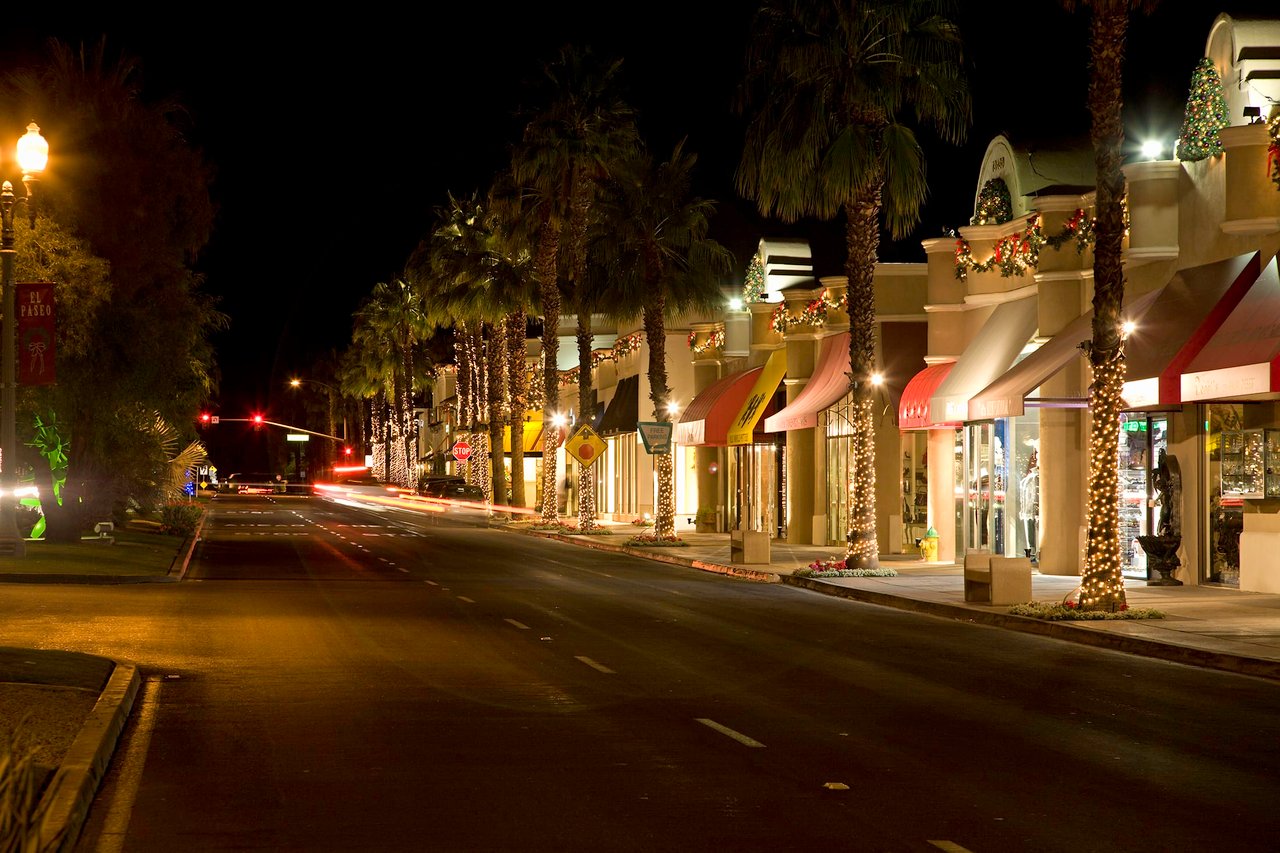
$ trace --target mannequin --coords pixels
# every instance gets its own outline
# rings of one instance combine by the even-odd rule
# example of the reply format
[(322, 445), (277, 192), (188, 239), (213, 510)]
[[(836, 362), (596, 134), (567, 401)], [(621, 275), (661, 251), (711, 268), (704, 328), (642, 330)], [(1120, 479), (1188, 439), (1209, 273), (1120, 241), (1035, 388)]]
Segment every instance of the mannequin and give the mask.
[(1018, 489), (1019, 503), (1018, 514), (1023, 526), (1027, 550), (1034, 553), (1037, 545), (1036, 532), (1039, 510), (1038, 451), (1033, 443), (1026, 471), (1019, 482)]

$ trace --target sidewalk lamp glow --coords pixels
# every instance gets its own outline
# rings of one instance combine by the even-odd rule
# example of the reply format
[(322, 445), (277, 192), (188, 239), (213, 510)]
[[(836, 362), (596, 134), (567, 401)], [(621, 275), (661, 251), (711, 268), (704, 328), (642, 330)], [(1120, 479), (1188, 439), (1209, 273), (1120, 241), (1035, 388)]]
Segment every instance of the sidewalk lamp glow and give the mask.
[(873, 386), (880, 386), (884, 384), (884, 375), (878, 371), (873, 373), (870, 378), (870, 381)]
[(680, 409), (679, 404), (673, 401), (667, 403), (666, 408), (667, 413), (673, 416), (679, 413)]
[(0, 323), (0, 338), (3, 342), (3, 353), (0, 357), (0, 378), (3, 384), (0, 399), (0, 491), (0, 553), (10, 553), (17, 558), (25, 555), (25, 546), (17, 527), (15, 495), (17, 442), (16, 437), (16, 341), (14, 269), (15, 254), (14, 211), (19, 201), (26, 204), (30, 225), (34, 230), (36, 219), (35, 186), (48, 161), (49, 146), (34, 121), (27, 126), (26, 134), (17, 142), (16, 161), (21, 172), (25, 191), (23, 197), (16, 196), (11, 182), (6, 179), (0, 187), (0, 286), (3, 317)]
[(1141, 144), (1140, 152), (1143, 158), (1149, 160), (1159, 160), (1163, 152), (1164, 146), (1159, 140), (1152, 139), (1148, 139)]
[(1121, 326), (1121, 332), (1122, 336), (1127, 338), (1129, 336), (1135, 331), (1137, 324), (1132, 320), (1125, 320)]
[(551, 422), (553, 427), (559, 428), (565, 426), (567, 421), (564, 415), (559, 413), (557, 413), (552, 416)]
[(740, 311), (743, 307), (743, 300), (739, 297), (733, 297), (729, 299), (728, 304), (729, 310), (734, 311)]

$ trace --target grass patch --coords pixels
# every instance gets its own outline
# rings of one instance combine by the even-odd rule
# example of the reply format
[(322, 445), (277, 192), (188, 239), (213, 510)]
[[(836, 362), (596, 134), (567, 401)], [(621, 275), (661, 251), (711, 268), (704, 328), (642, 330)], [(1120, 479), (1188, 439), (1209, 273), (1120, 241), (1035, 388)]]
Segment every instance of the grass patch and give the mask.
[(1013, 605), (1009, 610), (1009, 614), (1041, 619), (1048, 621), (1094, 621), (1152, 619), (1162, 619), (1167, 617), (1164, 612), (1149, 608), (1127, 608), (1114, 612), (1079, 608), (1074, 602), (1032, 602), (1023, 604)]
[(72, 543), (54, 543), (41, 540), (26, 540), (26, 556), (19, 558), (0, 556), (0, 573), (93, 575), (98, 576), (121, 575), (166, 575), (186, 538), (180, 536), (134, 529), (118, 530), (113, 533), (114, 544), (92, 538)]

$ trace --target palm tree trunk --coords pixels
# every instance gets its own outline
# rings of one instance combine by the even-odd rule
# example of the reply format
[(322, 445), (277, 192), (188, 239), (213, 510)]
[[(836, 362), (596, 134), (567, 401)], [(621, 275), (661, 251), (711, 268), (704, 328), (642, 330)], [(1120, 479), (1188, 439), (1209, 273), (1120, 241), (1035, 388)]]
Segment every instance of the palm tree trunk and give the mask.
[(506, 407), (504, 403), (506, 383), (503, 368), (507, 353), (506, 324), (489, 325), (490, 337), (487, 345), (488, 365), (488, 381), (487, 386), (489, 421), (488, 437), (491, 450), (489, 461), (491, 472), (491, 504), (507, 505), (507, 487), (503, 451), (503, 430), (507, 422)]
[(524, 471), (524, 423), (527, 406), (527, 382), (525, 360), (526, 315), (524, 311), (518, 311), (509, 316), (507, 322), (507, 371), (510, 401), (511, 467), (511, 504), (518, 509), (526, 505)]
[[(591, 425), (594, 421), (596, 405), (591, 360), (593, 337), (590, 310), (578, 305), (576, 335), (579, 361), (579, 424)], [(578, 530), (587, 531), (596, 528), (596, 514), (594, 466), (579, 464), (578, 469)]]
[(556, 456), (559, 444), (559, 430), (554, 425), (559, 405), (559, 395), (557, 361), (558, 355), (558, 330), (560, 318), (560, 298), (557, 279), (556, 258), (559, 248), (559, 227), (548, 221), (543, 227), (536, 264), (540, 285), (541, 306), (543, 317), (542, 349), (543, 355), (544, 419), (544, 442), (542, 480), (542, 502), (541, 519), (543, 523), (553, 524), (558, 522), (557, 497)]
[[(670, 420), (668, 408), (670, 393), (666, 368), (665, 339), (665, 302), (662, 289), (655, 282), (650, 288), (653, 299), (643, 312), (643, 322), (648, 352), (648, 374), (654, 421), (663, 422)], [(675, 539), (674, 475), (672, 453), (655, 454), (654, 460), (657, 488), (654, 512), (655, 519), (654, 536), (660, 539)]]
[(847, 476), (848, 522), (846, 565), (849, 569), (874, 569), (878, 567), (878, 545), (876, 536), (875, 493), (876, 482), (872, 376), (874, 372), (875, 325), (874, 272), (878, 257), (881, 190), (878, 186), (848, 206), (846, 232), (847, 253), (846, 266), (850, 323), (850, 391), (853, 396), (850, 459)]
[(1083, 607), (1112, 611), (1122, 609), (1126, 602), (1118, 536), (1118, 483), (1117, 460), (1122, 388), (1125, 377), (1123, 343), (1120, 327), (1124, 290), (1121, 247), (1123, 237), (1122, 202), (1124, 179), (1121, 169), (1123, 135), (1122, 110), (1122, 74), (1124, 43), (1128, 20), (1128, 3), (1119, 2), (1092, 4), (1091, 33), (1091, 75), (1089, 104), (1092, 115), (1092, 137), (1097, 175), (1093, 318), (1089, 359), (1092, 366), (1088, 546), (1079, 600)]

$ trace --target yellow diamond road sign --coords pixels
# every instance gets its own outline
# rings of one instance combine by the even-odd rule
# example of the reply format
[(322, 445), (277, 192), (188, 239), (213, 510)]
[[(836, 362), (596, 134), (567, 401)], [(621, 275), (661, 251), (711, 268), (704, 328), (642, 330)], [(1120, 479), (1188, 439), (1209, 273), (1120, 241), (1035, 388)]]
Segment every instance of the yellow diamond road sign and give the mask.
[(583, 465), (589, 467), (602, 455), (606, 448), (606, 444), (588, 424), (582, 424), (565, 443), (565, 449), (569, 453)]

